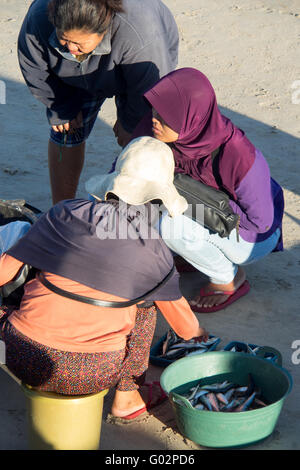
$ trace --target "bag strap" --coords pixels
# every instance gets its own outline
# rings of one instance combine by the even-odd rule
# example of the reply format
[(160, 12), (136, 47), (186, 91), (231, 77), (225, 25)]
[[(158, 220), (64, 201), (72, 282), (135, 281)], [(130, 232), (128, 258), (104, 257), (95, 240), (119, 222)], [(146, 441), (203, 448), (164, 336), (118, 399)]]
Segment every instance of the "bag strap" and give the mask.
[(218, 158), (216, 158), (219, 154), (221, 147), (219, 147), (213, 151), (211, 155), (212, 165), (212, 171), (215, 179), (220, 189), (222, 186), (222, 182), (218, 169)]
[(219, 172), (218, 165), (218, 158), (223, 145), (221, 145), (221, 146), (214, 150), (211, 155), (212, 165), (212, 171), (215, 179), (221, 191), (223, 191), (229, 198), (233, 198), (232, 197), (228, 191), (223, 187), (223, 183)]
[(0, 293), (1, 297), (7, 297), (14, 291), (25, 283), (26, 279), (31, 268), (31, 266), (27, 264), (24, 264), (20, 269), (17, 274), (13, 280), (3, 285), (0, 289)]
[(38, 271), (37, 276), (42, 284), (47, 288), (53, 292), (64, 297), (74, 300), (89, 304), (96, 306), (114, 308), (123, 308), (131, 306), (138, 303), (161, 288), (171, 277), (176, 269), (174, 264), (171, 270), (159, 284), (149, 291), (141, 296), (132, 300), (126, 301), (108, 301), (100, 300), (80, 295), (72, 292), (66, 291), (58, 287), (45, 278), (44, 274), (40, 271)]

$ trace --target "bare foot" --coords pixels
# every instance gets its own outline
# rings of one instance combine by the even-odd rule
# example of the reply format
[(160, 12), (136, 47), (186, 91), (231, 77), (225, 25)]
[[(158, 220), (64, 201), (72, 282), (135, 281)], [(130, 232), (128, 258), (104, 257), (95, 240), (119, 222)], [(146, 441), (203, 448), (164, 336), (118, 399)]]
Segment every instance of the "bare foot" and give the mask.
[[(232, 292), (236, 291), (246, 280), (246, 276), (244, 270), (240, 267), (239, 267), (234, 279), (230, 283), (226, 284), (220, 284), (208, 283), (204, 288), (204, 292), (215, 292), (213, 291), (222, 292), (227, 291)], [(192, 308), (194, 306), (201, 307), (210, 307), (219, 305), (225, 302), (229, 297), (229, 295), (220, 293), (216, 293), (216, 294), (208, 296), (198, 296), (194, 299), (189, 302)]]
[(146, 405), (140, 394), (138, 390), (130, 391), (122, 391), (116, 390), (114, 399), (111, 410), (111, 414), (118, 417), (123, 417), (135, 412), (142, 408)]

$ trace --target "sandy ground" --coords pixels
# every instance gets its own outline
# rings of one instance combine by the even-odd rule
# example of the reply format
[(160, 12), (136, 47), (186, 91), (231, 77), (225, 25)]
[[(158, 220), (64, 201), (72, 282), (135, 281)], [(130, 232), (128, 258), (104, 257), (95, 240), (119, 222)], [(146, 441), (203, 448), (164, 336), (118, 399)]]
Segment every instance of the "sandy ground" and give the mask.
[[(226, 310), (210, 315), (200, 315), (201, 323), (212, 333), (222, 338), (220, 349), (232, 339), (273, 346), (281, 351), (285, 368), (292, 374), (294, 381), (293, 391), (287, 398), (273, 435), (251, 449), (300, 449), (299, 437), (300, 427), (300, 403), (298, 399), (300, 380), (300, 354), (291, 345), (300, 338), (299, 286), (300, 282), (300, 186), (299, 182), (300, 104), (300, 69), (299, 65), (300, 19), (299, 0), (234, 0), (165, 0), (175, 17), (180, 31), (180, 48), (179, 67), (191, 66), (199, 69), (207, 75), (215, 88), (222, 111), (247, 133), (250, 138), (264, 153), (272, 170), (272, 174), (283, 186), (285, 194), (284, 238), (286, 250), (247, 268), (247, 275), (252, 287), (251, 292), (237, 303)], [(0, 198), (24, 198), (44, 211), (51, 205), (47, 163), (47, 148), (48, 128), (44, 107), (31, 96), (24, 83), (18, 67), (16, 52), (17, 35), (30, 0), (0, 0), (0, 135), (1, 139), (0, 158)], [(120, 428), (103, 422), (101, 449), (200, 450), (200, 446), (179, 435), (170, 404), (166, 402), (154, 410), (146, 421)], [(24, 398), (17, 384), (0, 370), (0, 449), (26, 449), (25, 405)], [(107, 100), (87, 145), (87, 157), (77, 196), (85, 196), (84, 182), (96, 172), (106, 172), (119, 151), (112, 130), (115, 117), (114, 102)], [(187, 274), (182, 277), (182, 288), (187, 297), (191, 295), (200, 287), (201, 275)], [(154, 342), (166, 331), (166, 324), (160, 316)], [(159, 379), (162, 369), (150, 366), (148, 379)], [(109, 410), (112, 395), (111, 391), (104, 403), (104, 417)]]

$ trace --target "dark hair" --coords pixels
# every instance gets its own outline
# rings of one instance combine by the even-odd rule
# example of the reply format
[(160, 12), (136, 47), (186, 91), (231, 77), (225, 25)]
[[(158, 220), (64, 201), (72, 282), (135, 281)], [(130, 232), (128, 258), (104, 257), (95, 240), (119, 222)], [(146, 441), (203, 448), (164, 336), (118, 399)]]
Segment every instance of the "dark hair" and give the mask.
[(122, 0), (50, 0), (48, 7), (48, 15), (49, 19), (56, 29), (63, 32), (74, 30), (84, 30), (93, 33), (101, 34), (106, 31), (115, 12), (123, 12)]

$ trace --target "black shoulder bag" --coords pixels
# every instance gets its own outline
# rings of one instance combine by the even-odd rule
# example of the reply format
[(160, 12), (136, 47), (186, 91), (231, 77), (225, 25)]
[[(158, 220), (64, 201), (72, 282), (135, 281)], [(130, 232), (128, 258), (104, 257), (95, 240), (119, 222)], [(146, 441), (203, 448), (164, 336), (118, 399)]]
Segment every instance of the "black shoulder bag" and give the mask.
[[(12, 200), (0, 199), (0, 226), (9, 224), (16, 221), (20, 221), (29, 222), (32, 226), (42, 214), (42, 211), (27, 203), (25, 199), (14, 199)], [(24, 292), (24, 284), (35, 276), (35, 270), (26, 264), (21, 267), (14, 280), (1, 287), (0, 288), (0, 306), (2, 303), (2, 298), (5, 298), (5, 306), (14, 306), (18, 307)]]
[[(237, 240), (238, 238), (239, 215), (235, 214), (229, 204), (230, 197), (225, 192), (218, 190), (192, 178), (188, 175), (179, 173), (174, 176), (174, 184), (179, 193), (185, 198), (190, 206), (185, 215), (203, 225), (210, 230), (219, 234), (220, 238), (228, 237), (231, 231), (236, 227), (237, 233)], [(221, 187), (220, 175), (216, 170), (217, 156), (220, 150), (220, 147), (213, 152), (212, 157), (213, 171), (216, 180)], [(197, 209), (197, 205), (203, 205), (204, 209), (204, 222), (202, 218), (203, 212), (200, 213), (200, 219)]]

